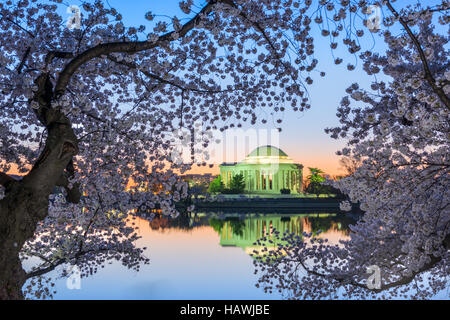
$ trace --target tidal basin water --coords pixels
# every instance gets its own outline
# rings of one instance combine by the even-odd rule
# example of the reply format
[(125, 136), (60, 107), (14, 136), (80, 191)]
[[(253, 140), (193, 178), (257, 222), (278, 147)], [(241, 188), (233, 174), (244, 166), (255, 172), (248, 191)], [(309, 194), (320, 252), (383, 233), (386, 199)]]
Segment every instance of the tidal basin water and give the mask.
[(257, 277), (254, 273), (253, 258), (249, 255), (254, 249), (253, 243), (274, 228), (280, 231), (289, 230), (295, 233), (323, 231), (319, 237), (328, 239), (332, 244), (348, 237), (349, 225), (356, 222), (355, 218), (346, 215), (319, 213), (300, 214), (239, 214), (199, 213), (174, 219), (156, 217), (151, 221), (141, 216), (135, 222), (142, 237), (137, 244), (142, 247), (147, 247), (146, 256), (150, 258), (150, 264), (141, 267), (139, 272), (131, 271), (117, 262), (108, 263), (94, 275), (81, 279), (80, 289), (68, 289), (66, 278), (56, 279), (56, 293), (53, 299), (239, 299), (282, 299), (279, 294), (267, 294), (261, 289), (256, 288)]

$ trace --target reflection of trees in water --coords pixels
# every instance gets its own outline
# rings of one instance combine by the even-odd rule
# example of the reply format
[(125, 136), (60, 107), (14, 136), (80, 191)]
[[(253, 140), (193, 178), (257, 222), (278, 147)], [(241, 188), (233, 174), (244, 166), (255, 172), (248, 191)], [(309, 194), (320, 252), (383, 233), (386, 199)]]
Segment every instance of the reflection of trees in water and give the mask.
[(158, 216), (153, 217), (149, 222), (149, 224), (152, 230), (156, 230), (163, 229), (167, 228), (169, 225), (169, 218), (158, 215)]
[(163, 214), (158, 213), (151, 216), (143, 216), (143, 218), (149, 220), (149, 224), (152, 230), (156, 230), (165, 231), (163, 230), (168, 229), (187, 230), (185, 231), (191, 230), (196, 227), (201, 226), (209, 225), (208, 218), (203, 216), (199, 216), (195, 213), (183, 212), (178, 215), (178, 217), (174, 218), (162, 215)]
[(344, 215), (317, 213), (313, 214), (293, 214), (289, 215), (273, 214), (268, 214), (255, 216), (227, 217), (225, 219), (213, 218), (209, 219), (209, 223), (220, 236), (220, 246), (229, 246), (240, 247), (247, 253), (251, 255), (256, 251), (260, 250), (263, 242), (268, 247), (278, 246), (275, 240), (278, 234), (290, 234), (301, 240), (304, 232), (309, 233), (317, 234), (319, 230), (323, 231), (320, 237), (331, 238), (346, 236), (349, 232), (349, 225), (357, 221)]
[(197, 213), (185, 212), (180, 214), (175, 218), (165, 216), (158, 213), (142, 217), (147, 219), (152, 230), (158, 230), (163, 231), (170, 228), (188, 231), (200, 226), (210, 226), (220, 235), (223, 231), (225, 225), (229, 228), (231, 233), (236, 236), (242, 236), (247, 229), (254, 224), (263, 226), (267, 223), (271, 224), (272, 220), (281, 222), (281, 224), (276, 224), (280, 232), (284, 232), (283, 227), (286, 227), (290, 232), (295, 231), (298, 235), (304, 230), (315, 234), (320, 230), (324, 232), (331, 230), (337, 230), (341, 232), (345, 235), (349, 235), (349, 226), (357, 221), (354, 217), (344, 215), (305, 214), (299, 215), (281, 215), (273, 216), (267, 221), (267, 216), (263, 215), (255, 217), (250, 217), (247, 215), (242, 217), (212, 216), (207, 214), (198, 215)]
[(218, 233), (220, 234), (223, 226), (224, 225), (224, 221), (220, 219), (214, 218), (210, 218), (209, 221), (210, 226)]
[(170, 228), (185, 230), (190, 230), (194, 228), (193, 223), (190, 221), (192, 220), (191, 213), (180, 213), (178, 217), (176, 218), (170, 218)]
[(228, 222), (231, 228), (232, 233), (235, 235), (242, 236), (246, 227), (246, 223), (244, 222), (247, 220), (242, 220), (237, 217), (229, 217), (224, 219), (210, 218), (209, 220), (209, 224), (216, 232), (220, 234), (222, 231), (223, 227), (226, 222)]
[(320, 230), (324, 232), (331, 230), (337, 230), (341, 231), (344, 235), (348, 235), (350, 231), (349, 226), (357, 221), (352, 217), (345, 215), (341, 216), (328, 216), (324, 217), (316, 216), (309, 216), (305, 218), (305, 224), (309, 225), (311, 230), (309, 231), (315, 234)]
[(209, 224), (221, 235), (224, 231), (224, 225), (233, 235), (242, 237), (244, 233), (248, 234), (252, 234), (254, 229), (262, 229), (256, 233), (261, 237), (271, 233), (273, 228), (282, 233), (286, 231), (300, 235), (304, 231), (311, 232), (315, 235), (320, 229), (322, 232), (333, 231), (338, 231), (344, 235), (348, 235), (350, 231), (349, 225), (356, 223), (356, 218), (344, 215), (331, 215), (327, 216), (321, 215), (293, 215), (291, 216), (283, 216), (279, 217), (275, 216), (268, 217), (264, 216), (244, 219), (240, 219), (236, 217), (231, 217), (223, 219), (209, 218)]
[(230, 222), (230, 224), (233, 234), (240, 236), (242, 236), (245, 228), (246, 226), (245, 221), (241, 220), (237, 218), (233, 218), (229, 220)]

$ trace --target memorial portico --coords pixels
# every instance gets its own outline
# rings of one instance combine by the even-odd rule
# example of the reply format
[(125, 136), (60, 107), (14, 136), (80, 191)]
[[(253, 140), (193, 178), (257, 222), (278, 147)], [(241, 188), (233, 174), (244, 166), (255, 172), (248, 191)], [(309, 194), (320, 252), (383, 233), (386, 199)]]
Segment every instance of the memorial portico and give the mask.
[(245, 184), (245, 192), (252, 193), (273, 193), (280, 194), (280, 189), (289, 189), (291, 193), (298, 193), (302, 192), (303, 182), (303, 174), (302, 172), (303, 166), (294, 162), (287, 154), (278, 148), (273, 146), (261, 146), (252, 151), (242, 162), (234, 163), (222, 163), (220, 166), (220, 173), (224, 184), (226, 188), (230, 187), (231, 180), (234, 175), (241, 174), (244, 176)]

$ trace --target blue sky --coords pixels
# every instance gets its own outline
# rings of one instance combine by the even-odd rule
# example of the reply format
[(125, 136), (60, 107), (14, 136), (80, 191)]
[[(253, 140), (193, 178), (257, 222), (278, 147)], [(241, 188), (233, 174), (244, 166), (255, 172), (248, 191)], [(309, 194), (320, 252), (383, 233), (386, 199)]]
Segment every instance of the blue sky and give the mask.
[[(336, 110), (342, 97), (345, 96), (345, 89), (354, 82), (358, 83), (361, 87), (369, 87), (374, 78), (367, 76), (361, 68), (361, 60), (354, 71), (348, 71), (346, 67), (347, 63), (355, 63), (355, 58), (343, 51), (335, 50), (335, 54), (345, 60), (341, 65), (334, 65), (334, 59), (331, 53), (329, 39), (321, 36), (318, 27), (311, 32), (318, 35), (315, 38), (315, 57), (319, 62), (316, 70), (326, 72), (326, 76), (322, 79), (317, 72), (313, 73), (314, 84), (308, 87), (312, 108), (302, 113), (290, 111), (284, 113), (279, 147), (295, 160), (307, 167), (318, 167), (330, 174), (338, 174), (341, 170), (335, 152), (345, 145), (345, 141), (335, 141), (323, 132), (325, 128), (339, 125), (336, 115)], [(185, 17), (178, 5), (178, 0), (135, 0), (131, 1), (117, 0), (108, 0), (107, 2), (122, 14), (126, 26), (152, 25), (143, 17), (148, 10), (157, 15), (162, 15), (168, 18), (174, 16)], [(362, 46), (362, 50), (372, 49), (381, 53), (386, 49), (382, 39), (379, 35), (375, 35), (374, 39), (365, 36), (366, 41)], [(271, 129), (275, 127), (270, 121), (265, 125), (257, 125), (257, 128), (264, 128)], [(406, 0), (396, 2), (397, 7), (402, 7)], [(78, 1), (67, 1), (67, 5), (78, 4)], [(195, 5), (201, 5), (204, 1), (195, 1)], [(343, 47), (341, 42), (338, 47)], [(366, 35), (370, 34), (366, 29)], [(216, 168), (211, 172), (217, 172)]]
[[(306, 167), (320, 167), (325, 171), (334, 174), (338, 172), (340, 167), (335, 152), (345, 145), (345, 141), (337, 141), (332, 139), (324, 132), (324, 128), (338, 125), (336, 114), (336, 109), (341, 99), (345, 94), (345, 89), (354, 82), (358, 82), (363, 87), (368, 87), (373, 79), (365, 74), (360, 68), (360, 63), (356, 70), (349, 72), (346, 67), (347, 63), (352, 63), (356, 60), (352, 57), (340, 65), (335, 65), (329, 45), (329, 39), (318, 35), (316, 39), (315, 57), (319, 60), (317, 70), (325, 71), (327, 75), (323, 78), (313, 72), (314, 84), (308, 87), (312, 105), (311, 109), (302, 113), (286, 111), (283, 117), (282, 130), (280, 134), (280, 147), (292, 158)], [(150, 11), (154, 14), (158, 14), (170, 16), (185, 16), (179, 8), (177, 0), (151, 0), (135, 0), (131, 1), (115, 0), (108, 0), (109, 4), (121, 12), (126, 25), (146, 24), (144, 17), (145, 12)], [(258, 124), (258, 128), (275, 128), (269, 121), (266, 127)], [(378, 38), (375, 44), (384, 48), (382, 41)], [(196, 4), (203, 3), (196, 0)], [(320, 33), (316, 29), (314, 33)], [(368, 45), (372, 44), (371, 39)]]

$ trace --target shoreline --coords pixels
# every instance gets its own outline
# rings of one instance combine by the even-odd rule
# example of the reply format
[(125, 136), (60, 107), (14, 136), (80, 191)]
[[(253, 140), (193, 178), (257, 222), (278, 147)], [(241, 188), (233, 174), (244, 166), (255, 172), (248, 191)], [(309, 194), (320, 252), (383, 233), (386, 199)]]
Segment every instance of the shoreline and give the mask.
[[(219, 210), (226, 211), (234, 210), (247, 211), (276, 211), (282, 213), (287, 213), (284, 211), (307, 212), (311, 212), (311, 210), (323, 212), (344, 213), (338, 206), (343, 199), (331, 198), (257, 198), (234, 198), (232, 199), (224, 199), (221, 201), (213, 200), (215, 201), (193, 200), (192, 203), (196, 210), (202, 210), (215, 211)], [(175, 207), (182, 208), (186, 208), (191, 204), (178, 203)], [(359, 206), (354, 204), (353, 207), (352, 212), (359, 212)]]

